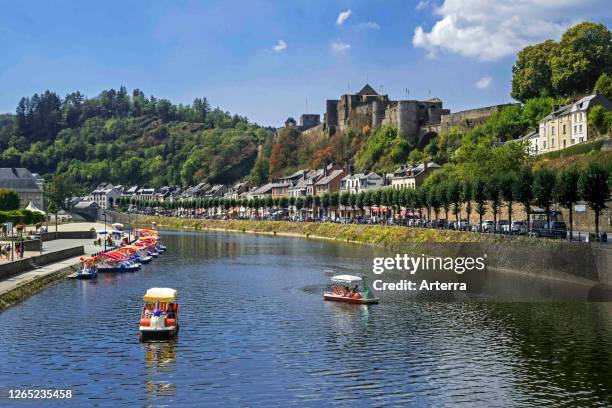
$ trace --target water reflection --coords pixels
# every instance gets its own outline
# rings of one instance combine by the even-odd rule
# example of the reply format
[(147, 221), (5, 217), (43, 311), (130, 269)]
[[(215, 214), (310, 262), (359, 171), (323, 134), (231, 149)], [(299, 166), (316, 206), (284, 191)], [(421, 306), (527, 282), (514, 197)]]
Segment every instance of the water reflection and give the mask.
[(176, 372), (176, 340), (156, 342), (153, 341), (141, 343), (144, 352), (145, 366), (145, 379), (144, 383), (145, 387), (145, 393), (148, 395), (148, 399), (155, 399), (158, 397), (170, 397), (175, 396), (177, 387), (173, 382), (174, 373)]
[[(485, 276), (463, 275), (454, 279), (468, 282), (469, 291), (431, 296), (401, 291), (377, 292), (381, 304), (370, 306), (322, 301), (329, 275), (369, 273), (373, 257), (386, 255), (380, 248), (277, 237), (214, 233), (208, 234), (167, 234), (163, 239), (169, 251), (135, 274), (101, 274), (95, 282), (68, 280), (46, 289), (0, 314), (0, 327), (7, 328), (0, 337), (0, 387), (43, 388), (72, 388), (75, 392), (74, 406), (126, 406), (159, 405), (183, 407), (206, 406), (354, 405), (359, 406), (612, 406), (612, 303), (578, 303), (603, 288), (591, 289), (488, 272)], [(170, 286), (178, 290), (181, 306), (181, 332), (176, 342), (138, 342), (138, 320), (146, 288)], [(381, 277), (391, 282), (415, 277), (385, 272)], [(434, 273), (417, 278), (432, 280), (445, 278)], [(529, 300), (530, 303), (490, 301), (494, 299)], [(51, 401), (44, 406), (66, 406)]]

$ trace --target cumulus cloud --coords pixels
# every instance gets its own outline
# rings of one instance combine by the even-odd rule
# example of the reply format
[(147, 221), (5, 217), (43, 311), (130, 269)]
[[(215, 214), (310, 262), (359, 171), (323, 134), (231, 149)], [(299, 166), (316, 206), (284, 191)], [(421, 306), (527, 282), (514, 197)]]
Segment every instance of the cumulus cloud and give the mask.
[(351, 46), (350, 44), (337, 41), (338, 42), (332, 42), (331, 45), (331, 50), (338, 53), (343, 52), (351, 48)]
[[(439, 18), (429, 32), (421, 26), (416, 27), (412, 40), (414, 46), (427, 50), (429, 56), (435, 56), (439, 51), (444, 50), (481, 60), (494, 60), (514, 54), (527, 45), (543, 41), (550, 38), (558, 39), (564, 30), (574, 23), (606, 9), (603, 0), (563, 0), (559, 1), (547, 0), (445, 0), (441, 6), (436, 8), (434, 12)], [(417, 7), (425, 7), (428, 0), (423, 0)]]
[(378, 30), (381, 28), (379, 24), (375, 22), (369, 21), (370, 22), (365, 22), (357, 24), (356, 26), (358, 29), (362, 29), (367, 30), (367, 29)]
[(478, 80), (475, 85), (476, 85), (477, 88), (483, 90), (489, 88), (492, 82), (492, 78), (489, 76), (485, 76)]
[(344, 11), (339, 13), (338, 18), (337, 16), (336, 24), (340, 26), (349, 18), (352, 13), (351, 9)]
[(278, 40), (276, 44), (273, 46), (273, 50), (276, 52), (281, 52), (287, 49), (287, 43), (283, 40)]

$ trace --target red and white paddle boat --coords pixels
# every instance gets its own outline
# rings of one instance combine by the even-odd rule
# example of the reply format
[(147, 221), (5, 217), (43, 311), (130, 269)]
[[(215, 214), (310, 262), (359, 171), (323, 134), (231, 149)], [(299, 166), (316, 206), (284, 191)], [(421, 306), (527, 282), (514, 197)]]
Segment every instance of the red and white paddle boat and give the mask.
[(329, 291), (324, 292), (324, 300), (335, 301), (359, 304), (374, 304), (379, 302), (379, 299), (373, 296), (372, 292), (368, 286), (365, 275), (361, 277), (352, 275), (338, 275), (330, 278)]
[(177, 291), (171, 288), (149, 288), (144, 296), (144, 305), (141, 312), (141, 317), (139, 327), (141, 341), (150, 339), (161, 338), (173, 338), (179, 333)]

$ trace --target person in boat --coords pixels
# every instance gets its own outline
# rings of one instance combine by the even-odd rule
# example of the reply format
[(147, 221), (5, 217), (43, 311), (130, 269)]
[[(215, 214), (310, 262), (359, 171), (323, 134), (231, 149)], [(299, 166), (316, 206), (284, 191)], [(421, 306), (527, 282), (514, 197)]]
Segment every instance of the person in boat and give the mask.
[(359, 293), (359, 290), (358, 285), (355, 285), (353, 289), (352, 290), (352, 291), (351, 295), (353, 296)]
[(174, 305), (173, 303), (168, 303), (167, 308), (166, 314), (168, 318), (175, 318), (175, 314)]
[(348, 297), (350, 296), (350, 290), (348, 286), (346, 286), (344, 287), (343, 296)]

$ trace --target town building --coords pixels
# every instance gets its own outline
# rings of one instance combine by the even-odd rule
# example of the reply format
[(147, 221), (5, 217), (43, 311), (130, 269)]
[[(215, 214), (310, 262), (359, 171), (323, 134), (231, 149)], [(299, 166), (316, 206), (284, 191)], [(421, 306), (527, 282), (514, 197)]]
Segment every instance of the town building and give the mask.
[(341, 181), (340, 187), (340, 191), (355, 194), (363, 191), (381, 189), (384, 185), (384, 178), (375, 172), (366, 172), (362, 173), (358, 173), (346, 175)]
[(91, 194), (91, 200), (97, 204), (101, 209), (106, 209), (114, 207), (118, 202), (119, 198), (121, 198), (123, 193), (118, 189), (110, 183), (101, 183)]
[(332, 169), (330, 170), (326, 167), (322, 176), (319, 180), (315, 182), (315, 195), (322, 195), (327, 193), (331, 193), (339, 190), (342, 178), (348, 173), (343, 169)]
[(563, 149), (590, 140), (594, 136), (589, 132), (592, 132), (588, 125), (588, 116), (591, 109), (595, 106), (602, 106), (608, 111), (612, 110), (612, 102), (602, 95), (598, 93), (586, 96), (573, 103), (553, 109), (553, 111), (539, 122), (538, 136), (530, 135), (525, 135), (522, 139), (530, 141), (531, 151), (535, 154), (539, 154)]
[(18, 194), (20, 203), (20, 208), (24, 208), (28, 206), (31, 201), (37, 208), (44, 210), (43, 187), (40, 178), (37, 177), (26, 168), (0, 168), (0, 188), (4, 188), (13, 190)]
[(396, 169), (391, 177), (391, 187), (397, 189), (405, 189), (409, 188), (413, 189), (421, 185), (425, 179), (427, 177), (434, 171), (442, 167), (435, 162), (425, 162), (415, 166), (403, 165)]

